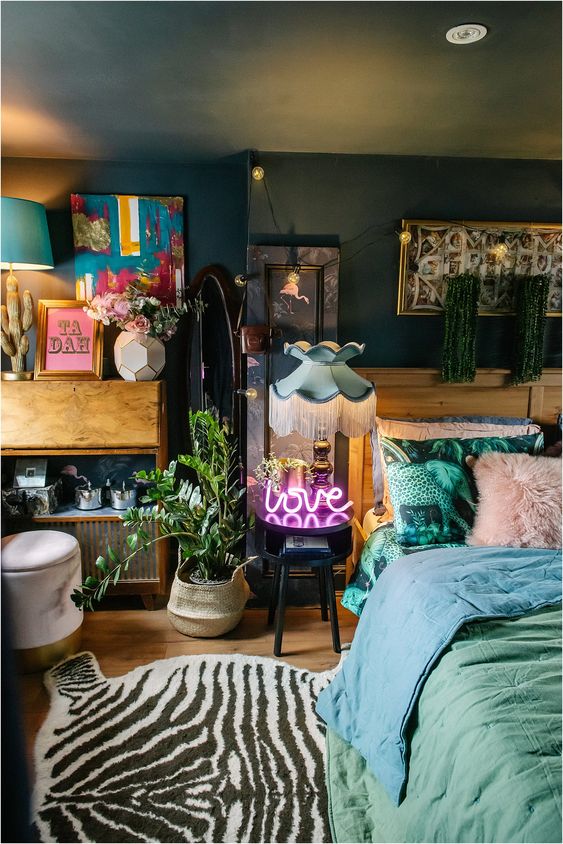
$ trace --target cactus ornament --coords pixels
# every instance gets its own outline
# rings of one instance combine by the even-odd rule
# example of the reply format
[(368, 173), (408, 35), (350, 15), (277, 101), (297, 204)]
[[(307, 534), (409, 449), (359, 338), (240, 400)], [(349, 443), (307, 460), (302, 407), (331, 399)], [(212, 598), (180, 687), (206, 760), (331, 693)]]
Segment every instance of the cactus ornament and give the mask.
[(33, 302), (31, 294), (27, 289), (23, 293), (23, 304), (20, 304), (19, 292), (17, 280), (10, 267), (6, 285), (6, 304), (1, 304), (0, 323), (0, 343), (2, 350), (11, 358), (12, 372), (2, 372), (2, 379), (17, 380), (30, 380), (33, 376), (33, 371), (25, 372), (25, 363), (26, 355), (29, 349), (29, 339), (24, 333), (31, 327), (33, 319)]
[(0, 311), (0, 347), (11, 359), (12, 372), (2, 372), (1, 377), (5, 380), (32, 380), (33, 372), (25, 372), (25, 360), (29, 347), (29, 339), (24, 333), (31, 327), (33, 319), (33, 301), (30, 293), (27, 289), (23, 294), (23, 305), (20, 301), (17, 282), (13, 270), (48, 270), (54, 267), (45, 207), (40, 203), (25, 199), (2, 196), (0, 200), (1, 225), (0, 238), (0, 268), (4, 270), (9, 269), (5, 302)]

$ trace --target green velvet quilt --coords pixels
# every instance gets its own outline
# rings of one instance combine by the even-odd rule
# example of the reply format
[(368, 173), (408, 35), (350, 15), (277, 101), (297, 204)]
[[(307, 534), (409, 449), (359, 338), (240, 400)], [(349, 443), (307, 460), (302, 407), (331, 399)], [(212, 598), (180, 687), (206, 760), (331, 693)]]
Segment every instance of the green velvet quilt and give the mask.
[(535, 611), (517, 619), (470, 623), (461, 629), (426, 682), (418, 702), (413, 725), (407, 794), (400, 806), (395, 807), (358, 752), (329, 729), (327, 733), (327, 777), (333, 838), (337, 842), (546, 842), (562, 842), (561, 785), (561, 607)]

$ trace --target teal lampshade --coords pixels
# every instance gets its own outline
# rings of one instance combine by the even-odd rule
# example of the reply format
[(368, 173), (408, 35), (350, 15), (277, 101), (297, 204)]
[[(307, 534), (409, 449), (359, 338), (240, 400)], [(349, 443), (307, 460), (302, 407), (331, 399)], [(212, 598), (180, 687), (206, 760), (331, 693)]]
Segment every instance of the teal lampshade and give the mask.
[(54, 266), (45, 209), (43, 205), (32, 201), (8, 197), (1, 197), (1, 249), (0, 260), (2, 269), (9, 269), (11, 263), (14, 270), (35, 270), (52, 269)]
[(270, 425), (277, 435), (286, 436), (292, 431), (298, 431), (302, 436), (312, 439), (319, 437), (319, 430), (324, 437), (341, 430), (347, 437), (360, 437), (375, 426), (376, 396), (374, 385), (353, 371), (347, 364), (348, 360), (364, 351), (365, 344), (349, 343), (342, 347), (326, 340), (313, 346), (303, 340), (293, 344), (285, 344), (284, 353), (300, 360), (300, 364), (290, 375), (270, 385)]

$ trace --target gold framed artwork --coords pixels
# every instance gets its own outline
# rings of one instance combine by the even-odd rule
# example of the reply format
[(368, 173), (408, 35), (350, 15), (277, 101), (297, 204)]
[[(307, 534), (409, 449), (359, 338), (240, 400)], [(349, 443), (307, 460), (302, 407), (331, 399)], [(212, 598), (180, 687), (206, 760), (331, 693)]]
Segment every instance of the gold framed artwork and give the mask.
[(35, 380), (100, 380), (102, 373), (103, 327), (101, 323), (88, 317), (84, 310), (85, 301), (75, 300), (38, 300), (38, 321), (35, 366)]
[(439, 315), (443, 310), (448, 278), (467, 272), (478, 274), (481, 280), (479, 315), (509, 315), (514, 313), (515, 282), (522, 276), (545, 274), (550, 276), (547, 316), (560, 316), (562, 308), (562, 229), (561, 224), (505, 222), (418, 220), (402, 220), (399, 277), (398, 315)]

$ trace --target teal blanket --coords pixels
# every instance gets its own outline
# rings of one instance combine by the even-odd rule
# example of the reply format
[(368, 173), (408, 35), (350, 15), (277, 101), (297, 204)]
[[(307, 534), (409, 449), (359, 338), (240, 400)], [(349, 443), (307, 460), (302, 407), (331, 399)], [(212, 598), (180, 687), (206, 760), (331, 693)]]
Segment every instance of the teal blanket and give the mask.
[(551, 607), (518, 618), (470, 623), (459, 630), (425, 684), (412, 717), (407, 795), (396, 808), (357, 750), (331, 731), (327, 731), (327, 783), (331, 826), (334, 842), (468, 842), (529, 842), (561, 842), (561, 608)]
[(401, 545), (398, 541), (394, 523), (390, 522), (381, 525), (372, 532), (363, 546), (360, 559), (347, 585), (341, 600), (341, 605), (360, 617), (370, 592), (383, 571), (392, 563), (403, 556), (424, 551), (431, 551), (444, 547), (463, 547), (465, 543), (449, 543), (442, 545), (432, 545), (417, 547)]
[(407, 779), (408, 749), (406, 738), (408, 722), (424, 683), (436, 661), (463, 624), (475, 620), (518, 617), (530, 611), (561, 602), (561, 552), (533, 549), (491, 548), (455, 548), (414, 554), (399, 560), (383, 573), (377, 587), (371, 593), (357, 629), (350, 654), (334, 680), (318, 697), (317, 711), (331, 729), (357, 749), (396, 805), (401, 802)]

